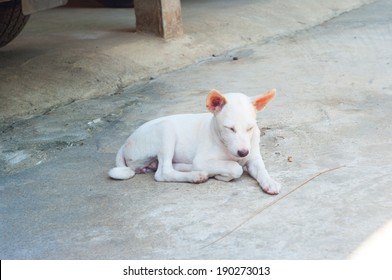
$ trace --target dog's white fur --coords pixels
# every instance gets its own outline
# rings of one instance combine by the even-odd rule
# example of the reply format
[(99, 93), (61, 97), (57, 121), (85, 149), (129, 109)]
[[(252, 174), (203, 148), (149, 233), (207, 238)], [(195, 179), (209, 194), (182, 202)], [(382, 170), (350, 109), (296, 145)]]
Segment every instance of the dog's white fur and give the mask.
[(206, 105), (210, 113), (174, 115), (160, 118), (150, 121), (141, 126), (131, 135), (120, 149), (116, 158), (116, 167), (109, 171), (109, 176), (114, 179), (129, 179), (137, 173), (144, 173), (156, 170), (155, 179), (159, 181), (185, 182), (200, 183), (207, 181), (209, 177), (214, 177), (219, 180), (228, 181), (238, 178), (242, 175), (244, 169), (258, 182), (263, 190), (270, 194), (278, 194), (281, 186), (269, 176), (261, 156), (259, 144), (260, 138), (260, 131), (256, 122), (256, 111), (262, 110), (275, 95), (275, 88), (266, 94), (253, 100), (241, 93), (231, 93), (223, 95), (215, 89), (208, 94)]

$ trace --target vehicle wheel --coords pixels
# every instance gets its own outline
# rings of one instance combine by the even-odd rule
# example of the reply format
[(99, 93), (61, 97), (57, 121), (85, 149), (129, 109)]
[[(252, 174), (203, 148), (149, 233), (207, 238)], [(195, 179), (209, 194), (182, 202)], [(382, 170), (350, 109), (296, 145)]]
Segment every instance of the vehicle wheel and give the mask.
[(11, 41), (18, 35), (25, 25), (30, 15), (25, 16), (22, 12), (21, 1), (17, 0), (13, 1), (4, 2), (0, 3), (0, 47), (1, 47), (7, 44)]
[(107, 7), (116, 8), (133, 8), (134, 6), (133, 0), (97, 0), (98, 2)]

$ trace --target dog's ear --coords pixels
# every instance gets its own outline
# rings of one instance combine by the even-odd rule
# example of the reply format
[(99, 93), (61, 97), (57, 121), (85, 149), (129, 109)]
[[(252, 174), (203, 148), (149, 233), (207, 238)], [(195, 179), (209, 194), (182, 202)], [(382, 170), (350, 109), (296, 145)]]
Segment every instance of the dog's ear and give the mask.
[(222, 110), (223, 106), (226, 104), (226, 100), (224, 96), (217, 90), (214, 89), (210, 91), (207, 97), (206, 104), (207, 109), (212, 113), (217, 113)]
[(252, 103), (257, 111), (259, 111), (263, 109), (274, 97), (276, 94), (276, 89), (272, 89), (269, 91), (264, 95), (255, 99)]

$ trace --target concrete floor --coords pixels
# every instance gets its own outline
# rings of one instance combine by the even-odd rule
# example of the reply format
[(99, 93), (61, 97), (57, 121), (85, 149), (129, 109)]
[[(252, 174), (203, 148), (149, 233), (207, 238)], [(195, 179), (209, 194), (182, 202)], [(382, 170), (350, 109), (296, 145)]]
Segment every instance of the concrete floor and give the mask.
[[(43, 115), (20, 110), (18, 114), (7, 114), (1, 127), (0, 230), (0, 259), (315, 259), (382, 258), (391, 253), (392, 187), (392, 131), (391, 127), (392, 109), (392, 2), (380, 0), (341, 14), (334, 9), (336, 17), (325, 22), (327, 15), (321, 13), (307, 27), (283, 31), (278, 28), (268, 37), (257, 35), (253, 41), (239, 41), (237, 46), (223, 43), (216, 49), (208, 49), (209, 57), (201, 60), (202, 51), (187, 62), (168, 64), (170, 68), (152, 66), (144, 72), (144, 77), (153, 76), (153, 80), (140, 80), (118, 90), (116, 94), (90, 98), (85, 94), (82, 100), (51, 102)], [(237, 181), (228, 183), (212, 180), (200, 185), (154, 182), (152, 174), (140, 175), (128, 181), (111, 181), (105, 173), (113, 166), (116, 151), (131, 132), (145, 121), (168, 114), (205, 111), (205, 95), (209, 89), (216, 88), (224, 92), (240, 91), (250, 95), (260, 94), (273, 86), (279, 91), (277, 97), (259, 116), (259, 125), (263, 133), (261, 140), (262, 153), (271, 175), (283, 184), (282, 194), (270, 196), (262, 192), (254, 180), (245, 174)], [(215, 0), (209, 7), (217, 7), (231, 16), (237, 11)], [(71, 89), (87, 90), (90, 85), (82, 84), (77, 78)], [(184, 8), (204, 11), (202, 7), (185, 1)], [(5, 53), (12, 54), (23, 42), (7, 46)], [(135, 34), (142, 42), (159, 40), (140, 34)], [(23, 71), (23, 66), (8, 57), (8, 64)], [(62, 48), (58, 47), (49, 52), (56, 61)], [(248, 8), (249, 21), (258, 13), (253, 6)], [(54, 69), (59, 68), (59, 75), (72, 75), (55, 63)], [(118, 50), (127, 48), (122, 43), (108, 48)], [(253, 5), (282, 5), (278, 0), (272, 2)], [(109, 59), (104, 63), (114, 68), (117, 62)], [(60, 80), (58, 88), (67, 92), (67, 87)], [(82, 46), (80, 38), (68, 45)], [(91, 68), (91, 75), (100, 75), (99, 69)], [(158, 41), (163, 46), (180, 43)], [(75, 54), (75, 63), (86, 58)], [(358, 7), (360, 1), (351, 1), (352, 7)], [(2, 82), (1, 92), (9, 86)], [(41, 113), (44, 108), (31, 106)], [(299, 1), (305, 8), (308, 1)]]
[(24, 30), (13, 42), (0, 50), (0, 122), (22, 118), (45, 113), (54, 108), (79, 100), (121, 92), (123, 88), (137, 81), (149, 79), (165, 72), (202, 61), (213, 55), (218, 55), (228, 50), (280, 36), (294, 33), (322, 23), (342, 13), (374, 0), (341, 0), (316, 1), (294, 0), (265, 1), (243, 0), (213, 0), (209, 1), (191, 0), (182, 0), (183, 22), (186, 35), (178, 39), (165, 42), (161, 38), (135, 32), (136, 24), (133, 9), (106, 9), (94, 4), (94, 0), (86, 0), (84, 7), (59, 8), (32, 15)]

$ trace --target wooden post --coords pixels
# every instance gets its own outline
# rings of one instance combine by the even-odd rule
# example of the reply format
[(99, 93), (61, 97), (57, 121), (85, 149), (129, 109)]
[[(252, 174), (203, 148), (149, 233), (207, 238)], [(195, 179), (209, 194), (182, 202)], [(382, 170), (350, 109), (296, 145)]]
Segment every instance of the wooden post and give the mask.
[(181, 13), (181, 5), (180, 0), (134, 0), (134, 4), (136, 19), (136, 23), (137, 31), (146, 32), (152, 32), (166, 39), (178, 37), (183, 34), (182, 22)]

